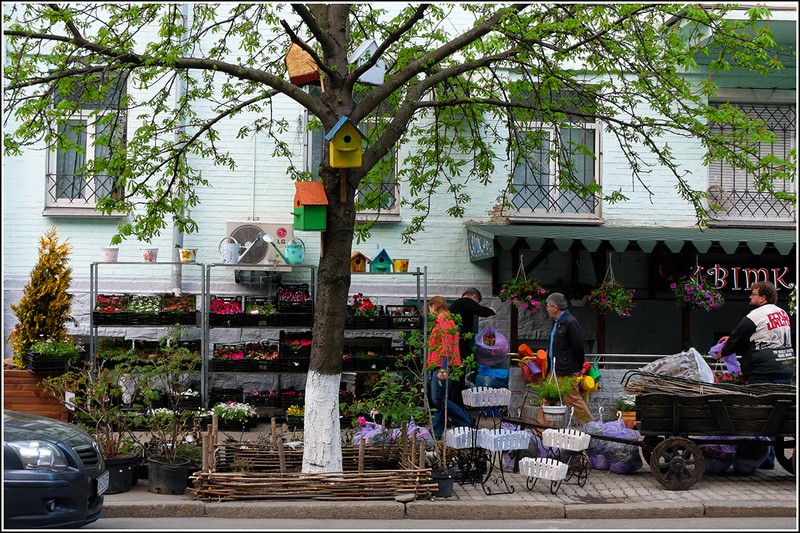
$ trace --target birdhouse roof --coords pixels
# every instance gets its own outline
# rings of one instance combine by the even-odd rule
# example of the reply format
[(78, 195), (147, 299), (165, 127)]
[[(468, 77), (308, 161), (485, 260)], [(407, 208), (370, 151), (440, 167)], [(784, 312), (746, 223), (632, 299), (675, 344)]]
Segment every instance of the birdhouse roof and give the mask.
[(353, 122), (346, 116), (342, 116), (326, 135), (325, 138), (328, 141), (332, 140), (336, 134), (345, 124), (349, 124), (363, 139), (367, 139), (363, 134)]
[(367, 39), (361, 43), (353, 53), (349, 56), (348, 61), (350, 63), (355, 63), (365, 55), (367, 51), (374, 53), (379, 48), (375, 39)]
[(385, 248), (380, 247), (376, 252), (372, 260), (370, 261), (374, 262), (380, 259), (380, 258), (384, 258), (390, 261), (391, 261), (391, 258)]
[(359, 251), (353, 251), (351, 254), (351, 260), (355, 259), (360, 257), (368, 261), (369, 261), (369, 259), (366, 255)]
[(294, 199), (295, 207), (314, 205), (328, 205), (328, 201), (325, 192), (324, 187), (322, 182), (295, 182), (296, 192)]

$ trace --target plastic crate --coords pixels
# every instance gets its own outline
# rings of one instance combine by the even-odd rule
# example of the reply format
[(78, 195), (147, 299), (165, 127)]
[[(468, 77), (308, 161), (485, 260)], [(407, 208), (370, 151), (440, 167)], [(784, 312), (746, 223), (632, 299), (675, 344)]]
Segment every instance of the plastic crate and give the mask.
[(569, 465), (552, 458), (530, 458), (526, 457), (519, 460), (519, 473), (530, 478), (537, 478), (555, 481), (561, 480), (565, 478), (567, 474)]
[(209, 319), (209, 325), (214, 326), (241, 327), (242, 323), (243, 310), (242, 301), (242, 296), (218, 296), (212, 295), (210, 300)]
[(244, 310), (242, 318), (242, 326), (268, 326), (277, 325), (277, 308), (274, 297), (266, 297), (244, 296)]
[(445, 435), (445, 442), (448, 447), (458, 449), (471, 448), (475, 446), (476, 438), (476, 429), (469, 427), (456, 427), (447, 431)]
[(197, 310), (197, 295), (193, 294), (176, 295), (173, 293), (162, 294), (162, 305), (161, 309), (162, 313), (171, 314), (194, 314)]
[(482, 428), (478, 431), (477, 442), (478, 446), (491, 451), (497, 451), (523, 449), (527, 448), (529, 444), (531, 435), (528, 431), (520, 431), (501, 429), (488, 429)]
[(313, 308), (313, 303), (310, 295), (309, 284), (305, 283), (292, 284), (284, 283), (279, 283), (276, 291), (278, 312), (311, 312)]
[(288, 332), (281, 329), (279, 336), (279, 346), (280, 356), (287, 359), (298, 358), (310, 358), (311, 348), (310, 342), (305, 345), (292, 348), (292, 344), (313, 339), (311, 330), (296, 332)]
[(542, 442), (545, 446), (574, 451), (579, 451), (587, 449), (589, 445), (591, 437), (589, 434), (573, 429), (547, 429), (542, 432)]
[(422, 316), (418, 308), (412, 305), (385, 305), (386, 313), (390, 320), (390, 327), (396, 329), (416, 329), (422, 327)]
[(473, 387), (462, 391), (462, 395), (463, 403), (468, 406), (473, 407), (508, 406), (511, 398), (511, 391), (505, 388)]

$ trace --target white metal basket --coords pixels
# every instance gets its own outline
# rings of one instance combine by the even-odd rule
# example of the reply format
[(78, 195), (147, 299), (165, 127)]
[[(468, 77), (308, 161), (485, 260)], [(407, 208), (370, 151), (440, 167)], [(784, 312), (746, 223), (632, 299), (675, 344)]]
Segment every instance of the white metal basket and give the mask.
[(473, 387), (462, 391), (462, 397), (464, 405), (475, 407), (506, 406), (510, 403), (511, 395), (511, 391), (507, 388)]
[(542, 442), (545, 446), (574, 451), (578, 451), (585, 450), (589, 446), (591, 435), (574, 429), (547, 429), (542, 432)]
[(456, 427), (447, 431), (445, 435), (445, 442), (448, 447), (459, 449), (474, 447), (475, 442), (475, 432), (476, 430), (470, 427)]
[(531, 478), (540, 478), (555, 481), (563, 479), (567, 476), (568, 464), (551, 458), (522, 458), (519, 462), (519, 473)]
[(490, 429), (482, 428), (478, 431), (477, 442), (479, 447), (492, 451), (526, 449), (529, 445), (531, 434), (527, 431), (519, 431), (503, 429)]

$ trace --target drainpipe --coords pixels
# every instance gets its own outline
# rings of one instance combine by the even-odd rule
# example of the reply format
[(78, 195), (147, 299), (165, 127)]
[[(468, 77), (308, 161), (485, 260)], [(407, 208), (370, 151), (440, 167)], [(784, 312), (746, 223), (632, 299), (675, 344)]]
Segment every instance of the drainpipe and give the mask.
[[(179, 254), (179, 248), (183, 248), (184, 238), (184, 234), (173, 223), (172, 242), (171, 250), (172, 254), (171, 261), (174, 263), (179, 263), (180, 259)], [(170, 282), (171, 284), (171, 291), (177, 295), (181, 295), (182, 279), (182, 265), (176, 264), (172, 266)], [(186, 94), (187, 88), (186, 76), (189, 75), (184, 71), (180, 76), (180, 82), (177, 89), (175, 101), (177, 108), (180, 104), (182, 97)], [(188, 30), (189, 26), (189, 5), (184, 3), (181, 7), (181, 16), (184, 29)], [(180, 141), (180, 135), (185, 132), (186, 123), (184, 118), (182, 117), (175, 132), (175, 136), (176, 146)]]

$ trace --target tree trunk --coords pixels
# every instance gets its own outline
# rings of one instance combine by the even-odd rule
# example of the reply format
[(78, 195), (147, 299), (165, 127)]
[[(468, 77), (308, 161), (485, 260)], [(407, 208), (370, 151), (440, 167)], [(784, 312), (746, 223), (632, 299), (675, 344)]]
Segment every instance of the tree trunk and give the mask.
[(341, 378), (344, 331), (351, 276), (349, 263), (352, 245), (355, 216), (353, 197), (354, 186), (348, 183), (347, 200), (341, 203), (339, 184), (339, 169), (321, 168), (328, 201), (326, 231), (321, 233), (321, 254), (317, 278), (310, 364), (307, 378), (304, 425), (304, 448), (302, 472), (342, 472), (342, 459), (340, 429), (338, 413), (338, 394)]

